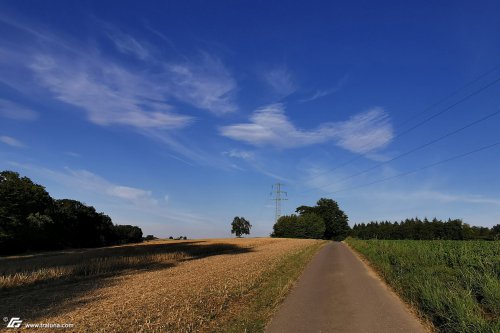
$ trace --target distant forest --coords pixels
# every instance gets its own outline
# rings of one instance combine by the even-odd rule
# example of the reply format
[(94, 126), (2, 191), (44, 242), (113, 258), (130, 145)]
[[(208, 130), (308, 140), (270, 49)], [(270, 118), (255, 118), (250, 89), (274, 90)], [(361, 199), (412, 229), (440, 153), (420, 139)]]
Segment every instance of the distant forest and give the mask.
[(398, 222), (378, 222), (376, 221), (368, 223), (355, 224), (351, 231), (351, 236), (355, 238), (364, 239), (379, 239), (396, 240), (400, 239), (421, 240), (471, 240), (475, 239), (492, 240), (496, 240), (500, 239), (500, 223), (491, 228), (484, 227), (471, 226), (458, 219), (442, 221), (435, 218), (429, 221), (428, 219), (421, 220), (417, 218), (413, 218)]
[(136, 242), (142, 242), (142, 230), (137, 226), (113, 224), (111, 218), (103, 213), (96, 212), (95, 208), (75, 200), (67, 199), (55, 199), (50, 196), (43, 186), (34, 183), (27, 177), (21, 177), (18, 173), (11, 171), (1, 171), (0, 176), (0, 254), (10, 254), (28, 251), (51, 250), (71, 248), (95, 247)]

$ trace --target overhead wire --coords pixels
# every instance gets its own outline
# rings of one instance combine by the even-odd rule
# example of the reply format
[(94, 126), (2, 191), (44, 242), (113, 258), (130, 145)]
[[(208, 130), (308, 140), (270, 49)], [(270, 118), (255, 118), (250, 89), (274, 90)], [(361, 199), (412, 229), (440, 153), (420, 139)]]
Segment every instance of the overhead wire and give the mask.
[(495, 143), (491, 144), (469, 151), (465, 153), (459, 154), (443, 160), (423, 166), (413, 170), (405, 172), (392, 176), (381, 179), (367, 183), (346, 188), (330, 192), (331, 193), (336, 193), (348, 191), (355, 189), (361, 188), (380, 183), (412, 174), (434, 167), (438, 165), (446, 163), (468, 156), (500, 145), (500, 141)]
[[(452, 104), (411, 127), (398, 134), (392, 138), (393, 141), (407, 134), (426, 123), (450, 110), (456, 106), (477, 95), (500, 81), (500, 77), (499, 77), (469, 94)], [(500, 64), (497, 65), (481, 74), (473, 80), (462, 86), (443, 98), (429, 106), (422, 111), (405, 120), (402, 124), (405, 124), (421, 115), (426, 113), (437, 105), (441, 104), (464, 89), (472, 85), (493, 72), (500, 68)], [(362, 158), (365, 155), (359, 155), (343, 163), (314, 176), (313, 179), (315, 179), (352, 163)], [(368, 145), (364, 145), (366, 148)]]
[[(380, 162), (370, 167), (349, 176), (343, 178), (335, 182), (321, 187), (321, 188), (328, 187), (345, 182), (345, 181), (361, 175), (373, 170), (381, 166), (389, 163), (427, 147), (454, 135), (462, 131), (478, 124), (499, 114), (500, 114), (500, 110), (498, 110), (459, 128), (443, 135), (426, 143), (409, 150), (394, 157), (386, 161)], [(308, 192), (312, 190), (317, 188), (306, 190), (302, 193)]]

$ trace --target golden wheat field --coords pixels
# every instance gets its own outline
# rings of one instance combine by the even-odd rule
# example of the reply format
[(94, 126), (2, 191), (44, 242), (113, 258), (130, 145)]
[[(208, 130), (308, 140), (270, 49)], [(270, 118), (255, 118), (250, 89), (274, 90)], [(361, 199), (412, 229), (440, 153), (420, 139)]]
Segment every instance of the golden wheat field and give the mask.
[[(245, 312), (250, 313), (247, 304), (256, 299), (264, 300), (270, 310), (261, 318), (266, 319), (284, 296), (296, 277), (286, 273), (286, 262), (296, 262), (294, 255), (308, 251), (309, 255), (300, 257), (304, 264), (324, 242), (314, 240), (250, 238), (176, 241), (154, 241), (141, 244), (70, 252), (61, 252), (19, 257), (0, 258), (0, 313), (4, 318), (19, 317), (23, 322), (22, 328), (28, 323), (57, 324), (72, 324), (70, 331), (84, 332), (202, 332), (258, 330), (262, 323), (249, 330), (244, 319), (236, 328), (227, 325)], [(266, 284), (278, 289), (263, 297), (258, 294)], [(282, 274), (273, 274), (278, 269)]]

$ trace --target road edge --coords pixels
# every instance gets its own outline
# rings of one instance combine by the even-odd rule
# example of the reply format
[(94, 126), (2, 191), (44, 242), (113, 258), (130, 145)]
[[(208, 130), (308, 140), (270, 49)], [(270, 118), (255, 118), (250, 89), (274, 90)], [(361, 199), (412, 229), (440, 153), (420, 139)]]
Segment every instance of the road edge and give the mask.
[(363, 264), (367, 270), (370, 276), (378, 280), (389, 293), (401, 301), (406, 311), (417, 320), (419, 321), (426, 331), (428, 333), (435, 333), (440, 332), (432, 323), (422, 312), (422, 311), (412, 304), (408, 302), (397, 293), (392, 287), (380, 274), (376, 267), (374, 267), (370, 261), (346, 242), (342, 240), (342, 242)]

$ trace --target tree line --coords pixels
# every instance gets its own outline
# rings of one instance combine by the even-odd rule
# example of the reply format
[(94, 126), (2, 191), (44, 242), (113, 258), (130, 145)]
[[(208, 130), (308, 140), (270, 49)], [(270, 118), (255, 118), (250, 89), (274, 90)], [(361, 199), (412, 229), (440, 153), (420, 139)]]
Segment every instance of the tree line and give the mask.
[(95, 247), (143, 241), (142, 230), (137, 226), (113, 224), (111, 218), (103, 213), (98, 213), (94, 207), (86, 205), (76, 200), (52, 198), (42, 185), (36, 184), (27, 177), (21, 177), (18, 173), (11, 171), (1, 171), (0, 176), (0, 254), (9, 254), (27, 251), (50, 250), (69, 248)]
[(396, 240), (400, 239), (423, 240), (471, 240), (476, 239), (481, 240), (496, 240), (500, 239), (500, 223), (490, 229), (486, 227), (471, 226), (459, 219), (449, 219), (446, 221), (439, 220), (435, 218), (431, 220), (425, 218), (421, 220), (418, 218), (412, 218), (398, 222), (380, 221), (373, 221), (367, 224), (363, 223), (354, 225), (351, 232), (351, 237), (362, 239), (392, 239)]
[(338, 203), (332, 199), (322, 198), (313, 207), (307, 206), (299, 206), (296, 210), (296, 214), (281, 216), (274, 225), (271, 237), (296, 238), (311, 238), (341, 241), (348, 236), (361, 239), (391, 239), (396, 240), (400, 239), (423, 240), (500, 240), (500, 223), (491, 228), (476, 226), (471, 226), (460, 219), (439, 220), (435, 218), (431, 220), (415, 218), (410, 218), (399, 222), (379, 221), (374, 221), (367, 223), (354, 224), (352, 230), (348, 224), (348, 217), (339, 207)]
[(326, 239), (330, 240), (341, 241), (347, 237), (350, 232), (350, 228), (348, 224), (348, 217), (339, 207), (338, 203), (332, 199), (324, 198), (320, 198), (315, 206), (299, 206), (295, 211), (297, 214), (288, 215), (280, 217), (273, 227), (273, 232), (270, 237), (297, 238), (303, 238)]

